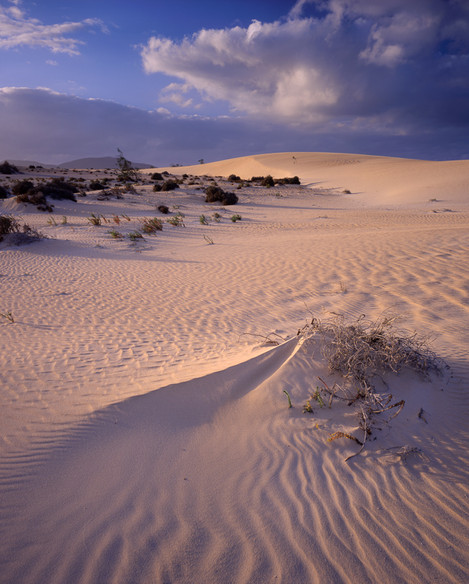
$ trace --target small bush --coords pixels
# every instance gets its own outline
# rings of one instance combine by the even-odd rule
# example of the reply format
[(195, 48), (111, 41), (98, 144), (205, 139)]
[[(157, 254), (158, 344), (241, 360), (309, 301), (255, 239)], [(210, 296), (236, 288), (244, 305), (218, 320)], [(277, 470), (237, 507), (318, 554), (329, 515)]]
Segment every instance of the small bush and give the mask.
[(232, 205), (237, 204), (238, 200), (238, 196), (234, 193), (230, 192), (227, 192), (222, 200), (222, 205)]
[(46, 197), (58, 200), (63, 199), (76, 201), (75, 193), (78, 192), (78, 188), (70, 181), (66, 181), (62, 178), (54, 178), (47, 183), (36, 186), (30, 181), (26, 180), (19, 181), (13, 186), (12, 190), (13, 194), (17, 196), (17, 200), (21, 202), (33, 204), (44, 207), (48, 210), (49, 205), (47, 204)]
[(160, 173), (156, 172), (152, 174), (150, 178), (153, 180), (160, 180), (160, 181), (164, 180), (162, 174)]
[(206, 216), (203, 213), (199, 218), (199, 222), (203, 225), (208, 225), (208, 221)]
[(214, 202), (221, 202), (222, 199), (225, 193), (220, 187), (215, 186), (211, 185), (211, 186), (206, 187), (205, 192), (206, 197), (205, 198), (205, 202), (211, 203)]
[(157, 208), (157, 210), (163, 214), (168, 214), (169, 212), (169, 208), (165, 205), (159, 205)]
[(228, 181), (233, 182), (240, 182), (241, 180), (242, 179), (238, 176), (234, 174), (230, 174), (228, 178)]
[(43, 192), (38, 189), (40, 188), (36, 187), (27, 193), (15, 196), (17, 201), (23, 203), (35, 205), (39, 211), (43, 211), (52, 212), (54, 207), (48, 203), (46, 198)]
[(47, 183), (41, 187), (41, 191), (43, 192), (45, 196), (58, 200), (62, 199), (76, 201), (75, 193), (79, 191), (78, 187), (74, 183), (70, 181), (65, 181), (64, 177), (58, 177), (54, 178)]
[(12, 194), (16, 196), (17, 195), (22, 195), (27, 193), (33, 189), (35, 185), (30, 181), (25, 179), (23, 180), (18, 181), (13, 185), (12, 190)]
[(299, 185), (301, 184), (298, 176), (293, 176), (295, 177), (288, 177), (277, 179), (274, 180), (275, 184), (284, 185)]
[(236, 222), (242, 219), (241, 215), (237, 214), (231, 216), (231, 220), (232, 222)]
[(179, 186), (177, 182), (173, 180), (169, 179), (170, 180), (166, 180), (161, 186), (161, 191), (171, 191), (176, 189), (180, 187)]
[(10, 241), (16, 245), (20, 245), (24, 243), (29, 243), (34, 240), (44, 237), (41, 233), (26, 224), (21, 225), (15, 217), (10, 215), (0, 215), (0, 241), (2, 241), (4, 237), (8, 235), (14, 239)]
[(4, 236), (14, 232), (18, 232), (20, 228), (20, 225), (16, 218), (10, 215), (0, 215), (0, 242)]
[(271, 175), (267, 175), (261, 182), (261, 186), (269, 187), (273, 187), (275, 183)]
[(8, 197), (9, 194), (7, 189), (1, 185), (0, 186), (0, 199), (4, 199)]
[(205, 202), (211, 203), (215, 202), (219, 202), (223, 205), (235, 205), (238, 201), (238, 196), (234, 193), (222, 191), (224, 190), (219, 187), (210, 185), (205, 190)]
[(105, 188), (105, 185), (102, 183), (98, 181), (91, 181), (89, 185), (89, 190), (93, 191), (106, 189)]
[(364, 315), (354, 322), (346, 323), (344, 317), (337, 317), (329, 321), (322, 322), (314, 318), (307, 331), (313, 335), (317, 334), (321, 335), (323, 342), (323, 353), (327, 360), (330, 371), (339, 373), (366, 392), (373, 388), (373, 379), (388, 372), (399, 373), (405, 366), (425, 376), (432, 372), (439, 372), (442, 368), (441, 362), (428, 347), (426, 339), (420, 338), (415, 334), (409, 334), (397, 332), (394, 327), (397, 317), (383, 317), (374, 322), (365, 322)]
[(108, 200), (112, 198), (120, 199), (124, 199), (123, 193), (125, 192), (125, 188), (124, 188), (116, 186), (109, 189), (105, 189), (98, 194), (97, 196), (97, 200)]
[(4, 161), (0, 166), (0, 173), (3, 174), (8, 175), (15, 174), (19, 173), (19, 172), (18, 168), (14, 165), (10, 164), (8, 161)]

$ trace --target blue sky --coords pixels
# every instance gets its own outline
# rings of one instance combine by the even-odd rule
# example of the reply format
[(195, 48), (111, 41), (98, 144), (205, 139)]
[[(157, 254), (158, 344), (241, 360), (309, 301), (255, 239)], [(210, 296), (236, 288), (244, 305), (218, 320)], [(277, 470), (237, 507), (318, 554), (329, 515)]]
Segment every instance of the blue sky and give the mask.
[(217, 0), (128, 1), (118, 0), (64, 0), (58, 1), (0, 0), (0, 157), (56, 163), (80, 157), (114, 155), (119, 146), (129, 158), (158, 165), (196, 163), (201, 157), (210, 160), (274, 151), (336, 151), (435, 159), (469, 158), (469, 2), (462, 0), (247, 0), (224, 2)]

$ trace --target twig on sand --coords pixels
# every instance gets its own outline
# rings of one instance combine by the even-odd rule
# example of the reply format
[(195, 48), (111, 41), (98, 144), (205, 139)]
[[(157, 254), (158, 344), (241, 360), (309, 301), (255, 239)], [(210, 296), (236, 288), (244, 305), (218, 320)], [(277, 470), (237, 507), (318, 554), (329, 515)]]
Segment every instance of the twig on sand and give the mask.
[(0, 316), (6, 319), (11, 323), (14, 323), (15, 321), (12, 313), (10, 312), (12, 311), (8, 311), (4, 313), (0, 313)]
[[(278, 346), (280, 342), (284, 342), (287, 340), (280, 335), (274, 332), (264, 335), (252, 333), (242, 333), (239, 337), (248, 335), (260, 338), (264, 340), (266, 344), (270, 344)], [(272, 335), (277, 337), (281, 340), (280, 341), (271, 338)]]

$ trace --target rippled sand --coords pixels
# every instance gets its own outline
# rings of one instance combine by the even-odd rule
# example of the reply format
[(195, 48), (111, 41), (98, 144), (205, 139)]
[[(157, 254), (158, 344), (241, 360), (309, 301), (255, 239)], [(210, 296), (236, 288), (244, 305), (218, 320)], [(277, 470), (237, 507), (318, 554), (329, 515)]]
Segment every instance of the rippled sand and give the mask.
[[(195, 174), (299, 176), (308, 187), (242, 188), (238, 205), (224, 210), (203, 203), (203, 193), (188, 184), (171, 193), (153, 193), (148, 186), (122, 200), (99, 201), (91, 194), (75, 203), (56, 203), (55, 218), (67, 217), (67, 225), (47, 225), (47, 215), (16, 208), (10, 199), (1, 203), (0, 212), (14, 212), (53, 238), (17, 248), (0, 244), (0, 312), (11, 310), (16, 323), (0, 322), (0, 366), (2, 418), (0, 583), (302, 582), (463, 582), (468, 569), (468, 523), (469, 317), (469, 162), (439, 163), (347, 155), (275, 154), (176, 170)], [(386, 312), (401, 314), (403, 327), (432, 337), (433, 349), (449, 364), (451, 372), (426, 382), (407, 372), (385, 379), (394, 399), (407, 401), (400, 415), (376, 429), (362, 454), (344, 462), (359, 447), (350, 440), (326, 441), (333, 431), (355, 432), (358, 424), (349, 407), (317, 408), (312, 417), (302, 413), (302, 404), (329, 373), (316, 342), (304, 342), (295, 334), (313, 315), (326, 319), (333, 311), (354, 319), (362, 313), (373, 319)], [(161, 233), (134, 245), (127, 239), (113, 241), (108, 232), (111, 227), (127, 232), (164, 202), (184, 213), (185, 228), (166, 225)], [(86, 219), (92, 213), (129, 215), (129, 225), (92, 227)], [(221, 213), (221, 223), (200, 224), (199, 216)], [(272, 332), (281, 345), (269, 348), (262, 338)], [(288, 391), (295, 406), (290, 410), (283, 390)], [(240, 213), (242, 220), (232, 224), (231, 214)]]

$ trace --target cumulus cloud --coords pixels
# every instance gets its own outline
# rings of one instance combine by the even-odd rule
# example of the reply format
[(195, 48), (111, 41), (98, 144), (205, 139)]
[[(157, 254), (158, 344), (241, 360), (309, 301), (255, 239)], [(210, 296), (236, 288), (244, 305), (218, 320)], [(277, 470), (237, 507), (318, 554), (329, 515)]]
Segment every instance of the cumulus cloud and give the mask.
[(27, 17), (21, 8), (19, 2), (14, 2), (9, 6), (0, 6), (0, 48), (9, 49), (23, 46), (48, 49), (54, 53), (65, 53), (71, 55), (79, 55), (79, 46), (85, 43), (80, 40), (69, 35), (83, 28), (97, 27), (106, 30), (101, 20), (91, 18), (78, 22), (68, 22), (57, 24), (44, 24), (37, 19)]
[(191, 88), (188, 84), (175, 83), (171, 83), (162, 90), (160, 94), (160, 101), (168, 103), (173, 103), (183, 108), (187, 108), (193, 104), (193, 99), (187, 96), (187, 94)]
[[(152, 37), (142, 49), (143, 64), (147, 73), (164, 73), (180, 79), (184, 85), (194, 88), (205, 101), (222, 100), (228, 103), (234, 112), (290, 124), (322, 124), (333, 121), (351, 124), (388, 123), (391, 119), (397, 133), (405, 133), (412, 124), (447, 123), (452, 118), (468, 123), (468, 114), (462, 104), (469, 95), (469, 79), (467, 72), (469, 57), (469, 9), (466, 0), (379, 0), (299, 0), (284, 20), (270, 23), (253, 22), (247, 27), (237, 27), (215, 30), (203, 30), (178, 42), (162, 37)], [(307, 7), (315, 9), (314, 16), (304, 17)], [(448, 103), (452, 103), (452, 113), (448, 117)]]

